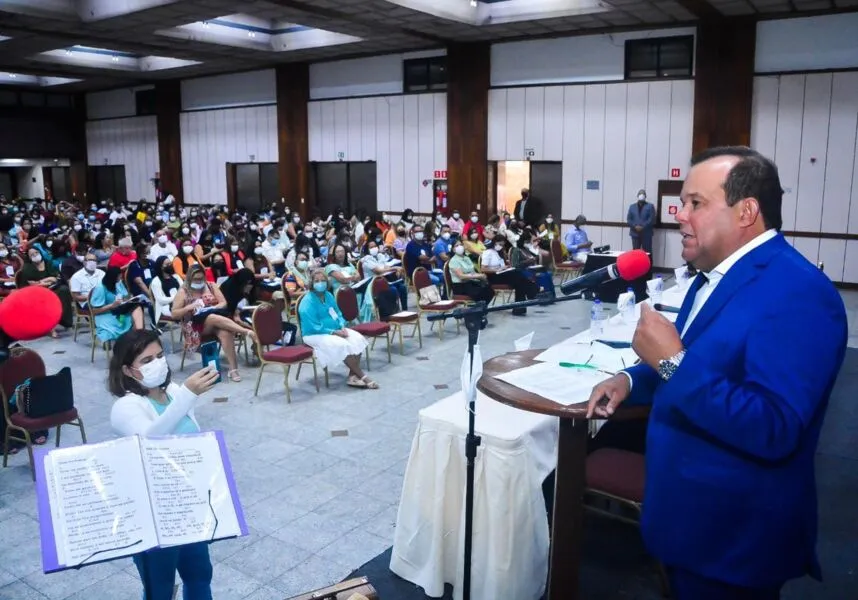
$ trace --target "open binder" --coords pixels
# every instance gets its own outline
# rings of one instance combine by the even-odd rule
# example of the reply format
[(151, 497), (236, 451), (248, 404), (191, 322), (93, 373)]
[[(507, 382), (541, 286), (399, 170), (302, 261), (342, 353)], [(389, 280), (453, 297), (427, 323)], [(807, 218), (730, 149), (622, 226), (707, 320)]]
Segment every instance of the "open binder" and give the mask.
[(36, 479), (43, 571), (49, 573), (132, 556), (150, 549), (226, 539), (249, 534), (239, 500), (222, 431), (175, 436), (153, 437), (131, 436), (96, 444), (50, 450), (40, 448), (35, 456)]

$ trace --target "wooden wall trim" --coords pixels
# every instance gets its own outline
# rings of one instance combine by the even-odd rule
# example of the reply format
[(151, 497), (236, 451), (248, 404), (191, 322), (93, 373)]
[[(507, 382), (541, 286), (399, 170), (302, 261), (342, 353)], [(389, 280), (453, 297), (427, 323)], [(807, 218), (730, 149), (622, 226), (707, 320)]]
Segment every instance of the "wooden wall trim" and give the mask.
[(705, 20), (698, 25), (697, 32), (692, 155), (711, 147), (725, 145), (750, 145), (751, 122), (756, 36), (756, 21), (752, 19), (733, 18)]
[(75, 155), (70, 157), (70, 177), (72, 200), (85, 202), (88, 190), (88, 157), (86, 127), (86, 105), (85, 94), (79, 93), (74, 96), (74, 136), (76, 151)]
[[(858, 234), (825, 232), (793, 231), (780, 231), (786, 237), (814, 238), (819, 239), (837, 240), (858, 241)], [(592, 221), (588, 220), (586, 226), (603, 227), (607, 227), (628, 228), (628, 224), (624, 222), (606, 221)], [(679, 230), (679, 224), (656, 224), (653, 229), (670, 230)], [(568, 219), (564, 219), (560, 222), (565, 225), (569, 225), (574, 224), (574, 220)]]
[[(180, 119), (181, 107), (181, 88), (179, 80), (156, 82), (155, 88), (156, 100), (156, 120), (159, 155), (159, 170), (162, 190), (172, 194), (178, 203), (185, 202), (183, 187), (183, 174)], [(192, 199), (197, 203), (202, 199)]]
[(490, 45), (486, 43), (450, 44), (447, 51), (448, 88), (447, 93), (447, 159), (448, 181), (448, 207), (459, 209), (464, 215), (476, 210), (484, 223), (488, 215), (488, 123), (488, 96), (490, 85)]
[(278, 169), (279, 188), (281, 196), (292, 209), (300, 212), (305, 219), (312, 215), (315, 205), (309, 193), (309, 140), (308, 107), (310, 92), (309, 63), (288, 63), (276, 66)]

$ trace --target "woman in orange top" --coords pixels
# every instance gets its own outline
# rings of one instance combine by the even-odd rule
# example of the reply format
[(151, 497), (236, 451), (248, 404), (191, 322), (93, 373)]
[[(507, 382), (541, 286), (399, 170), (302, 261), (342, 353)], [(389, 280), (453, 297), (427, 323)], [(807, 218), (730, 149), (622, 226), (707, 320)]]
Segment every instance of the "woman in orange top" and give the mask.
[(191, 240), (187, 238), (183, 238), (181, 241), (180, 253), (174, 258), (172, 262), (175, 274), (184, 279), (188, 271), (189, 267), (195, 264), (199, 264), (199, 260), (193, 255), (194, 246)]

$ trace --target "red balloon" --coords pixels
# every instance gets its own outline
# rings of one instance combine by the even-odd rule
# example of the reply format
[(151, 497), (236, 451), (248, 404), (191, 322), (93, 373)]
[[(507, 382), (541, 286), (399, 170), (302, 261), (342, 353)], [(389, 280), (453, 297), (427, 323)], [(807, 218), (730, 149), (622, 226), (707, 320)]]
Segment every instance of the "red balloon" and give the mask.
[(48, 289), (37, 286), (30, 286), (13, 292), (0, 304), (0, 327), (12, 340), (29, 340), (38, 338), (48, 334), (60, 321), (62, 313), (62, 306), (59, 297)]

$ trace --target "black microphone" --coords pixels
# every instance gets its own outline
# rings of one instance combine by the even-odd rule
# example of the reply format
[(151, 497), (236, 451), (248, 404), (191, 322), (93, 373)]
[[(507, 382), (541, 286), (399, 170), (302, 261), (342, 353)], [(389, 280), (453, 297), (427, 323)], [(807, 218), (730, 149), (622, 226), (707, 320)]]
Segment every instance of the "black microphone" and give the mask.
[(654, 307), (656, 311), (676, 314), (680, 313), (680, 309), (676, 307), (666, 305), (659, 303), (654, 303)]
[(645, 275), (650, 269), (651, 261), (647, 253), (641, 250), (633, 250), (620, 255), (615, 263), (601, 268), (561, 284), (561, 290), (563, 294), (568, 295), (580, 291), (597, 287), (603, 283), (620, 278), (630, 282)]

